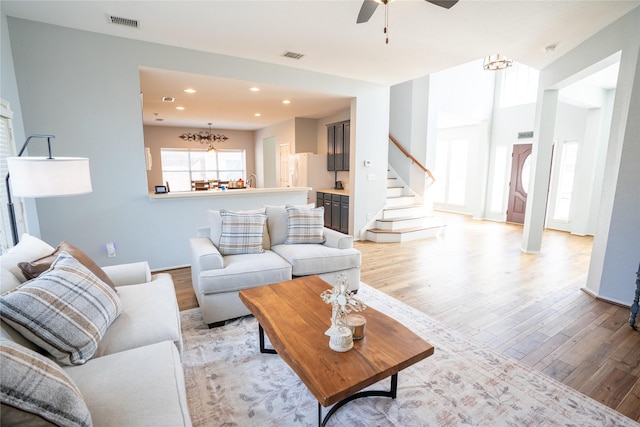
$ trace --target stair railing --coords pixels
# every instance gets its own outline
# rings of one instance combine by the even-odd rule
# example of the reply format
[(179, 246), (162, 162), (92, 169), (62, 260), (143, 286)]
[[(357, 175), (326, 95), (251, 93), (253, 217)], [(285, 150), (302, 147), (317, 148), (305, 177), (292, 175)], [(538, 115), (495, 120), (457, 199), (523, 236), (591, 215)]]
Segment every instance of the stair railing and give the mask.
[(423, 170), (432, 181), (432, 183), (436, 181), (429, 169), (424, 166), (410, 153), (389, 133), (389, 138), (403, 154), (415, 164), (422, 170)]

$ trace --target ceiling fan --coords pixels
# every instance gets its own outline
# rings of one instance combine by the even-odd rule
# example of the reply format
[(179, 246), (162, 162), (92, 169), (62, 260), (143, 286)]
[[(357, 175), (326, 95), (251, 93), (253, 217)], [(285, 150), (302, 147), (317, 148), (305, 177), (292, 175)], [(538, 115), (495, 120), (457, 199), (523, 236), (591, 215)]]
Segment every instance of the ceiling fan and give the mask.
[[(383, 4), (386, 6), (390, 0), (364, 0), (357, 18), (357, 23), (364, 23), (368, 21), (375, 11), (379, 4)], [(459, 0), (425, 0), (430, 3), (444, 8), (449, 9), (455, 5)]]

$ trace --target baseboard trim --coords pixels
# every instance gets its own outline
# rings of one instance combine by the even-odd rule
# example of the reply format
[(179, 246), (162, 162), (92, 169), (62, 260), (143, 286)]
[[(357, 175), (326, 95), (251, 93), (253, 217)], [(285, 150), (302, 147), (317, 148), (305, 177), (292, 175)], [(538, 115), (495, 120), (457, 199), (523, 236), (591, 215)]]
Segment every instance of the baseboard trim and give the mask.
[(587, 294), (595, 299), (599, 300), (619, 306), (627, 308), (631, 307), (629, 304), (609, 298), (603, 297), (589, 289), (582, 286), (581, 290)]

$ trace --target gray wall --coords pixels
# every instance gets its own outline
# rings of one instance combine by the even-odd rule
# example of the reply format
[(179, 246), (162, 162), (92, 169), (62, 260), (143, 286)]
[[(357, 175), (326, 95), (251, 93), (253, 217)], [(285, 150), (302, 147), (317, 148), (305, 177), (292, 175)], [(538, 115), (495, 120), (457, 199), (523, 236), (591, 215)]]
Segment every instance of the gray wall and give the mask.
[[(206, 209), (212, 205), (206, 200), (180, 200), (153, 202), (148, 199), (140, 100), (139, 67), (145, 66), (274, 84), (286, 82), (289, 86), (352, 97), (351, 118), (359, 123), (358, 130), (352, 125), (352, 137), (355, 149), (352, 162), (352, 177), (364, 173), (354, 166), (361, 156), (361, 146), (373, 151), (382, 177), (386, 168), (389, 87), (253, 61), (97, 34), (7, 17), (17, 85), (11, 82), (3, 67), (2, 80), (3, 95), (7, 86), (15, 92), (9, 101), (20, 100), (25, 134), (49, 132), (56, 135), (54, 154), (60, 156), (81, 156), (90, 158), (93, 193), (76, 197), (36, 200), (41, 238), (53, 245), (64, 239), (80, 247), (101, 265), (148, 260), (153, 269), (189, 264), (188, 239), (194, 235), (196, 227), (206, 225)], [(353, 194), (353, 230), (359, 230), (365, 223), (365, 212), (376, 211), (383, 202), (384, 182), (356, 178), (360, 186)], [(105, 242), (115, 242), (118, 249), (117, 258), (106, 258)], [(2, 59), (6, 56), (6, 38), (3, 32)], [(367, 194), (381, 194), (379, 200)], [(31, 155), (43, 154), (34, 149)]]

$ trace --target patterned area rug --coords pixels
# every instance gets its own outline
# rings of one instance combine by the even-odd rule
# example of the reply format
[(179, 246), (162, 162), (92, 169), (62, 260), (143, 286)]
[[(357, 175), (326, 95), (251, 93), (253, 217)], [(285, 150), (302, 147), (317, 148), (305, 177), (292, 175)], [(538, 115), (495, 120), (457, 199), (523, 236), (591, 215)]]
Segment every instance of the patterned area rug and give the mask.
[[(640, 426), (636, 422), (542, 374), (465, 337), (407, 305), (363, 284), (357, 295), (368, 305), (398, 320), (434, 346), (436, 354), (398, 373), (398, 398), (370, 397), (354, 400), (336, 412), (328, 422), (328, 426), (370, 427), (375, 426), (572, 426)], [(259, 353), (258, 326), (254, 317), (246, 317), (229, 323), (225, 326), (209, 330), (203, 322), (198, 308), (181, 312), (185, 348), (184, 362), (189, 408), (194, 426), (318, 426), (317, 402), (291, 369), (278, 356)], [(388, 379), (369, 388), (389, 390)]]

